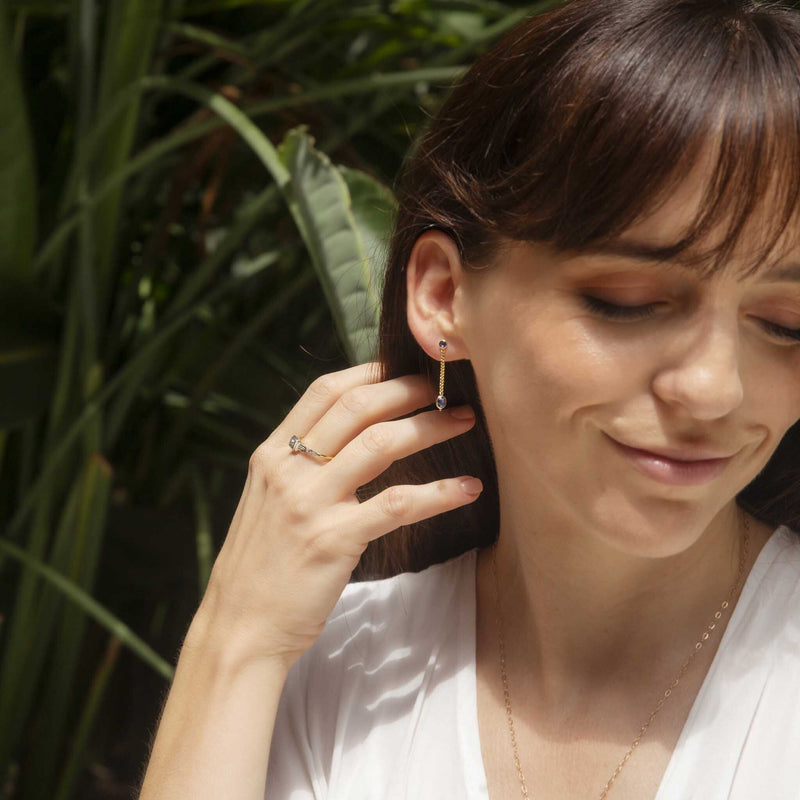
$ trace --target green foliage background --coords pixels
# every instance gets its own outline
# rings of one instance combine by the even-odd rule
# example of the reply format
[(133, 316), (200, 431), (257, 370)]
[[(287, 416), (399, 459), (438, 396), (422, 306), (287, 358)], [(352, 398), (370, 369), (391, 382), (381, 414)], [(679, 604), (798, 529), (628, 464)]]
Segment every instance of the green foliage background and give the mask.
[(558, 4), (462, 0), (78, 0), (42, 2), (0, 1), (0, 387), (0, 798), (132, 797), (181, 640), (199, 600), (241, 491), (250, 454), (287, 412), (314, 376), (372, 359), (384, 258), (394, 205), (391, 187), (405, 153), (449, 85), (484, 48), (524, 16)]

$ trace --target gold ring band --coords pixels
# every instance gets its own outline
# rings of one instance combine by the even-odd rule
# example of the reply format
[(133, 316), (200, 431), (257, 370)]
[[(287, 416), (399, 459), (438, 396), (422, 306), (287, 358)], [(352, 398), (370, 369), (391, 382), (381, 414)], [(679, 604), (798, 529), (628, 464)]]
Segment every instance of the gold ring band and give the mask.
[(318, 452), (304, 445), (298, 436), (294, 435), (289, 441), (289, 445), (292, 450), (296, 452), (300, 452), (319, 457), (328, 460), (332, 460), (333, 456), (326, 455)]

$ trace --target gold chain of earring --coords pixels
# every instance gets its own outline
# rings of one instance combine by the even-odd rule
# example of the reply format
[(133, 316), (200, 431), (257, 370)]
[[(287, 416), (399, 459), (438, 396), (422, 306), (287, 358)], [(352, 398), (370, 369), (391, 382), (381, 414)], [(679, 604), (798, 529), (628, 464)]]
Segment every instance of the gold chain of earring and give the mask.
[(439, 393), (436, 402), (436, 408), (441, 411), (446, 407), (447, 401), (444, 395), (445, 362), (445, 357), (447, 345), (446, 340), (439, 340), (440, 357)]

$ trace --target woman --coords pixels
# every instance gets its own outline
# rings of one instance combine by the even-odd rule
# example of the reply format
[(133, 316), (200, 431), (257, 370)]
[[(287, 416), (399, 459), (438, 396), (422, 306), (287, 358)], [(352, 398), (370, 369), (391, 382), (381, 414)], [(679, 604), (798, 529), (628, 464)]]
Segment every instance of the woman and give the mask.
[(405, 167), (384, 293), (379, 362), (326, 376), (313, 384), (277, 430), (255, 452), (241, 501), (184, 645), (142, 790), (142, 798), (262, 797), (270, 798), (610, 797), (620, 800), (799, 798), (800, 556), (797, 454), (800, 407), (800, 250), (797, 215), (800, 186), (800, 21), (796, 12), (753, 0), (577, 0), (522, 24), (479, 60), (453, 91)]

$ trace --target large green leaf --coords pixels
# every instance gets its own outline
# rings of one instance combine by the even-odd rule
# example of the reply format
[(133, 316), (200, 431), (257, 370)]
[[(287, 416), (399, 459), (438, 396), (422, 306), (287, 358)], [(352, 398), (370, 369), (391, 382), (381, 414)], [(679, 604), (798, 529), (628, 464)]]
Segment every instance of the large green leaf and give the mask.
[[(452, 83), (467, 69), (463, 66), (427, 68), (386, 73), (375, 73), (353, 79), (326, 84), (298, 93), (261, 100), (247, 104), (243, 111), (250, 120), (277, 113), (283, 110), (326, 100), (341, 101), (343, 97), (380, 92), (389, 89), (400, 89), (419, 84), (434, 83)], [(162, 138), (153, 141), (114, 172), (106, 176), (102, 183), (93, 188), (89, 202), (92, 206), (106, 201), (107, 197), (130, 177), (152, 167), (154, 163), (189, 143), (209, 134), (227, 124), (236, 125), (229, 115), (193, 123), (185, 127), (180, 127)], [(104, 108), (87, 141), (86, 152), (76, 159), (74, 170), (79, 173), (86, 169), (85, 160), (99, 144), (118, 115), (143, 91), (180, 91), (179, 87), (191, 84), (176, 84), (163, 76), (147, 76), (127, 89), (119, 91), (111, 102)], [(84, 211), (75, 211), (63, 219), (49, 234), (37, 252), (35, 262), (37, 269), (41, 270), (65, 248)], [(73, 198), (78, 174), (72, 174), (68, 182), (67, 198)], [(204, 98), (215, 96), (207, 91), (205, 97), (197, 95), (196, 100), (214, 106)]]
[(3, 113), (3, 123), (0, 127), (0, 278), (23, 280), (30, 276), (36, 231), (36, 182), (33, 151), (28, 118), (4, 5), (0, 4), (0, 107)]
[(346, 182), (351, 199), (352, 209), (356, 224), (368, 258), (370, 269), (371, 296), (377, 304), (382, 294), (390, 241), (396, 210), (396, 202), (391, 190), (364, 172), (346, 167), (338, 167)]
[(340, 169), (332, 165), (328, 157), (314, 148), (314, 140), (302, 126), (289, 132), (279, 148), (280, 157), (291, 175), (291, 183), (287, 190), (295, 206), (295, 219), (308, 249), (327, 300), (339, 338), (350, 362), (356, 364), (374, 360), (377, 350), (377, 336), (379, 297), (375, 276), (382, 272), (382, 267), (374, 265), (371, 256), (376, 250), (376, 243), (383, 238), (381, 226), (390, 222), (390, 214), (381, 215), (380, 209), (388, 210), (389, 201), (386, 190), (367, 175), (356, 176), (353, 170), (346, 172), (360, 199), (359, 212), (355, 212), (347, 181)]

